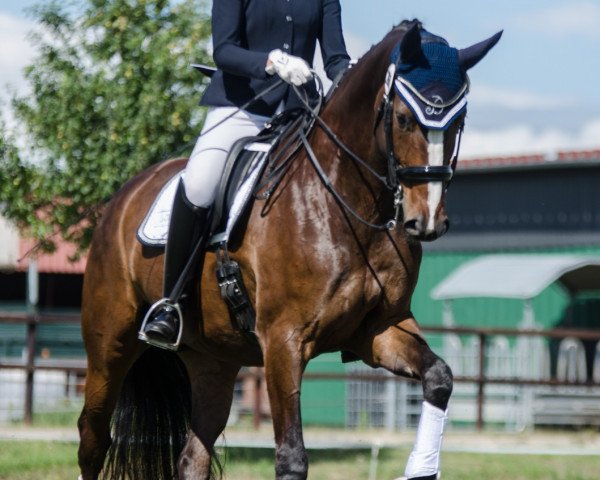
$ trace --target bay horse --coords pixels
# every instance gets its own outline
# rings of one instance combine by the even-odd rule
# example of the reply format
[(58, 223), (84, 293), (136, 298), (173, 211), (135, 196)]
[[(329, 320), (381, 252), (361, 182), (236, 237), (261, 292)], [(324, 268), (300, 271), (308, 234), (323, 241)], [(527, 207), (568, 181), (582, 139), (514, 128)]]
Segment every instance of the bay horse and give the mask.
[[(179, 158), (151, 166), (124, 185), (108, 204), (94, 233), (84, 279), (82, 310), (82, 331), (88, 358), (84, 405), (79, 419), (80, 443), (78, 455), (82, 479), (208, 479), (222, 473), (214, 454), (214, 444), (226, 426), (238, 372), (242, 366), (264, 366), (276, 445), (275, 475), (278, 480), (307, 479), (308, 465), (301, 426), (300, 399), (302, 375), (309, 360), (324, 352), (345, 351), (373, 367), (383, 367), (396, 375), (421, 379), (425, 403), (416, 442), (405, 473), (408, 478), (436, 478), (446, 408), (452, 391), (452, 375), (448, 365), (429, 348), (411, 311), (411, 297), (416, 285), (424, 240), (433, 240), (446, 232), (445, 189), (453, 171), (452, 159), (465, 114), (466, 70), (476, 64), (498, 40), (500, 34), (463, 50), (451, 49), (444, 40), (425, 31), (418, 21), (404, 21), (368, 52), (345, 74), (273, 195), (267, 201), (254, 201), (240, 246), (230, 253), (240, 266), (256, 317), (256, 333), (248, 334), (235, 327), (215, 281), (215, 255), (209, 252), (199, 273), (202, 288), (192, 288), (181, 345), (175, 354), (142, 343), (136, 338), (145, 310), (162, 295), (163, 250), (141, 246), (135, 232), (160, 189), (186, 162)], [(388, 222), (397, 209), (400, 222)], [(442, 77), (427, 80), (428, 72)]]

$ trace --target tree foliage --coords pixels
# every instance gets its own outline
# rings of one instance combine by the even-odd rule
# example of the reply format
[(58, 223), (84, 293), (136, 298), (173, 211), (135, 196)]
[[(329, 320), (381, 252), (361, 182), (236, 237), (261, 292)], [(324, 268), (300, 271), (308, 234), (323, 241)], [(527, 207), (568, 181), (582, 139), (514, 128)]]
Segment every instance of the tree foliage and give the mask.
[(86, 0), (70, 6), (55, 1), (39, 4), (33, 11), (38, 27), (32, 37), (38, 55), (24, 71), (30, 94), (12, 99), (13, 114), (26, 133), (27, 149), (17, 151), (9, 134), (0, 127), (0, 199), (3, 214), (14, 221), (25, 233), (52, 245), (52, 236), (57, 232), (83, 249), (89, 244), (91, 232), (102, 206), (124, 182), (149, 165), (180, 153), (194, 142), (203, 117), (197, 104), (203, 85), (201, 77), (190, 68), (190, 63), (208, 61), (207, 45), (210, 34), (210, 24), (204, 3), (194, 0)]

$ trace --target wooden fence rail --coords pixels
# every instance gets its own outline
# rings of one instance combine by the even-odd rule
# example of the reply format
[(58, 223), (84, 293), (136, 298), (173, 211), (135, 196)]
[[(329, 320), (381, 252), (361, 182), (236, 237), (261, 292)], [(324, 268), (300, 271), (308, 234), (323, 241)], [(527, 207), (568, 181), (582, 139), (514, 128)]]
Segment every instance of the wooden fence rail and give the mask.
[[(486, 384), (521, 385), (573, 386), (582, 387), (600, 387), (600, 383), (591, 381), (581, 382), (572, 382), (553, 379), (494, 378), (486, 377), (485, 370), (486, 346), (490, 337), (501, 335), (515, 337), (576, 338), (582, 340), (600, 341), (600, 330), (559, 329), (543, 330), (522, 330), (501, 328), (433, 327), (421, 327), (425, 333), (468, 335), (473, 335), (479, 337), (478, 372), (475, 376), (455, 376), (454, 381), (458, 383), (469, 383), (477, 385), (477, 428), (481, 430), (484, 426), (483, 411), (485, 400), (485, 388)], [(24, 360), (0, 360), (0, 369), (18, 369), (26, 371), (26, 381), (24, 407), (24, 423), (31, 424), (33, 420), (33, 395), (34, 375), (37, 370), (59, 370), (74, 374), (86, 374), (86, 359), (66, 360), (36, 359), (36, 347), (37, 329), (41, 324), (80, 323), (80, 315), (27, 314), (10, 312), (0, 312), (0, 323), (26, 324), (26, 352)], [(303, 376), (307, 380), (333, 380), (377, 382), (394, 380), (399, 381), (406, 381), (406, 379), (377, 373), (371, 374), (362, 374), (352, 373), (346, 374), (314, 373), (308, 372)], [(264, 377), (261, 369), (252, 369), (240, 373), (240, 379), (251, 377), (254, 381), (256, 392), (260, 391)], [(262, 414), (261, 397), (258, 392), (254, 402), (254, 424), (259, 425)]]

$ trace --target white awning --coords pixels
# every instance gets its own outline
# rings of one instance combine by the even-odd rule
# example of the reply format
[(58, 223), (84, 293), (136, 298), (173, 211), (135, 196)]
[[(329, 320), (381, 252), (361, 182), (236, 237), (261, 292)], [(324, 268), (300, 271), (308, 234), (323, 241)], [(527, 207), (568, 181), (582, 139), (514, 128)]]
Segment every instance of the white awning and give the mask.
[(532, 299), (554, 282), (560, 283), (571, 293), (583, 291), (600, 291), (600, 256), (554, 255), (509, 254), (482, 256), (459, 267), (433, 289), (431, 295), (433, 299), (441, 300), (474, 297), (487, 297), (525, 299)]

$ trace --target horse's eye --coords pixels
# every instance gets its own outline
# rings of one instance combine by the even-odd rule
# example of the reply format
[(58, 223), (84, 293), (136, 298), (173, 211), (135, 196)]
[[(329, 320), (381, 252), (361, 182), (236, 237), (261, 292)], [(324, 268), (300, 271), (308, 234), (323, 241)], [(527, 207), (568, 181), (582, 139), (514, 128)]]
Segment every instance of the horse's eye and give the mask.
[(396, 116), (398, 127), (401, 131), (405, 131), (409, 130), (410, 126), (410, 119), (408, 115), (401, 113), (397, 113)]

